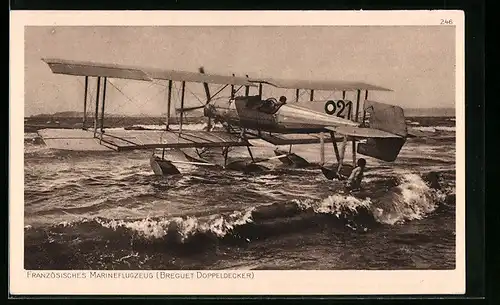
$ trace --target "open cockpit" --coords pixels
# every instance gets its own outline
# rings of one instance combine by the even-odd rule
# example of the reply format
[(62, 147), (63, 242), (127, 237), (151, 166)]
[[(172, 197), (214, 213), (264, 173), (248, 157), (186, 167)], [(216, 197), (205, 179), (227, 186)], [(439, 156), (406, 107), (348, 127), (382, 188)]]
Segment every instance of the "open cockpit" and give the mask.
[(286, 102), (286, 97), (282, 95), (278, 101), (274, 98), (268, 98), (263, 100), (258, 94), (254, 96), (247, 96), (235, 97), (235, 101), (241, 100), (246, 102), (245, 105), (246, 108), (249, 109), (267, 114), (275, 114)]

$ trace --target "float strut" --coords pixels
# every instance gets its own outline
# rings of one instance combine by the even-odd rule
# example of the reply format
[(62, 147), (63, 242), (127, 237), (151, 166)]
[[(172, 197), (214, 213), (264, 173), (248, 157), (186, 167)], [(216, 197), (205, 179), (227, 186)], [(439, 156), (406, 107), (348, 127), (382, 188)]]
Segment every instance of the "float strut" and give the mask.
[(324, 138), (324, 134), (322, 133), (319, 134), (320, 138), (320, 161), (321, 165), (324, 165), (325, 161), (325, 151)]
[(333, 146), (335, 155), (338, 163), (340, 164), (340, 156), (339, 151), (335, 138), (335, 134), (334, 132), (330, 132), (330, 134), (332, 141)]
[(342, 148), (341, 153), (338, 154), (340, 155), (339, 162), (337, 172), (338, 173), (340, 173), (341, 169), (343, 165), (344, 155), (345, 157), (345, 151), (347, 144), (347, 138), (348, 137), (344, 136), (342, 144)]
[(253, 155), (251, 151), (250, 146), (247, 146), (247, 149), (251, 158), (252, 162), (255, 162)]

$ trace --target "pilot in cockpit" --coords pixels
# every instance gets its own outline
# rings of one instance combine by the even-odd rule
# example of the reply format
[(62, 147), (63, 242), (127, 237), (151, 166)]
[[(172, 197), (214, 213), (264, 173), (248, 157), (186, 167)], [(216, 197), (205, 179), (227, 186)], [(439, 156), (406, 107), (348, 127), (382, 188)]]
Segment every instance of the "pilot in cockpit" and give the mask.
[(265, 100), (264, 99), (258, 109), (260, 111), (265, 113), (272, 114), (276, 112), (282, 105), (286, 104), (286, 98), (285, 96), (281, 96), (278, 101), (274, 98), (269, 98)]

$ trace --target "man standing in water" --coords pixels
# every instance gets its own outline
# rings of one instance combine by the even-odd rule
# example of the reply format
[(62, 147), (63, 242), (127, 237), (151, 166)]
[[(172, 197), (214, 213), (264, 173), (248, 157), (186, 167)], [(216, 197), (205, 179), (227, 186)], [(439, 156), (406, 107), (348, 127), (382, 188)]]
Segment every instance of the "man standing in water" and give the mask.
[(347, 179), (345, 187), (347, 192), (348, 191), (356, 191), (360, 190), (364, 172), (366, 164), (366, 160), (362, 158), (360, 158), (357, 162), (357, 167), (353, 169), (353, 170), (350, 175)]

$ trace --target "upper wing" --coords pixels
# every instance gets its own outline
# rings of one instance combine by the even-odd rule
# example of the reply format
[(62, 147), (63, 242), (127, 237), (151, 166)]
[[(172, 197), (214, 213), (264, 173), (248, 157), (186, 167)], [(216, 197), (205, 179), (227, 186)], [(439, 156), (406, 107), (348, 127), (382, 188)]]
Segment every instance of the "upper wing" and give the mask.
[(193, 82), (200, 83), (219, 84), (226, 85), (226, 84), (233, 85), (256, 87), (256, 85), (248, 81), (248, 79), (241, 77), (229, 76), (212, 74), (208, 74), (183, 71), (172, 70), (150, 69), (147, 68), (143, 70), (153, 78), (157, 79), (179, 81)]
[(104, 77), (128, 79), (146, 81), (151, 81), (151, 78), (143, 71), (135, 67), (121, 65), (101, 64), (89, 62), (65, 60), (61, 59), (45, 58), (43, 61), (48, 64), (53, 73), (58, 74), (62, 74), (78, 76), (92, 76), (96, 77), (99, 76)]
[(318, 90), (333, 91), (338, 90), (343, 91), (364, 90), (387, 91), (393, 91), (390, 89), (374, 85), (361, 82), (337, 81), (323, 81), (301, 80), (297, 80), (277, 79), (273, 78), (255, 79), (250, 79), (251, 82), (268, 84), (279, 88), (294, 89), (301, 89)]
[(42, 60), (48, 64), (53, 73), (80, 76), (97, 76), (147, 81), (155, 79), (204, 83), (231, 85), (238, 85), (255, 87), (255, 84), (242, 77), (227, 76), (223, 75), (207, 74), (183, 71), (158, 69), (145, 67), (140, 67), (111, 64), (67, 60), (61, 59), (46, 58)]
[(250, 146), (251, 144), (237, 136), (221, 131), (198, 131), (184, 130), (181, 135), (176, 131), (148, 130), (108, 130), (104, 133), (100, 133), (94, 138), (94, 132), (89, 130), (69, 129), (45, 129), (38, 132), (48, 147), (53, 149), (77, 151), (100, 151), (113, 150), (117, 151), (162, 148), (191, 148), (214, 147), (241, 146)]

